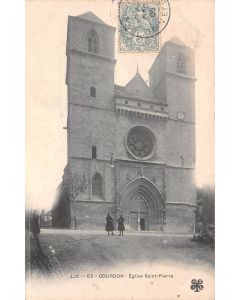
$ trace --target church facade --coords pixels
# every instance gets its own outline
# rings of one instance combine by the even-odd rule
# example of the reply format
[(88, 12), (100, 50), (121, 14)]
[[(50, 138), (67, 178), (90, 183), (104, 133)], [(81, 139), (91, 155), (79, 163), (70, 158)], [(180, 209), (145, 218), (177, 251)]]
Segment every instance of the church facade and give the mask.
[(120, 213), (124, 215), (126, 231), (141, 231), (154, 230), (178, 233), (192, 233), (194, 229), (194, 213), (196, 201), (195, 177), (195, 70), (194, 51), (185, 45), (176, 37), (165, 43), (149, 70), (149, 85), (144, 81), (139, 72), (124, 86), (114, 84), (114, 69), (116, 61), (114, 57), (114, 44), (115, 28), (106, 24), (92, 13), (89, 12), (75, 17), (69, 15), (66, 52), (67, 56), (66, 82), (68, 91), (68, 113), (67, 128), (68, 158), (67, 169), (76, 175), (81, 188), (75, 198), (61, 196), (53, 208), (53, 227), (60, 224), (81, 229), (104, 229), (106, 216), (109, 211), (115, 222)]

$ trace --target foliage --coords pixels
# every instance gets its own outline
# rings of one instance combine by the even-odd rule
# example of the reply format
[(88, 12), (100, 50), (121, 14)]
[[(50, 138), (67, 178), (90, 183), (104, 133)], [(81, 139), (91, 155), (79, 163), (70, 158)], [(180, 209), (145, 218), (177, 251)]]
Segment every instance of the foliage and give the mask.
[(199, 210), (200, 208), (202, 220), (204, 223), (214, 225), (215, 223), (215, 194), (214, 187), (209, 186), (205, 186), (201, 188), (197, 188), (197, 203)]
[(67, 166), (64, 171), (63, 180), (63, 187), (68, 193), (70, 197), (70, 199), (74, 200), (77, 197), (79, 193), (84, 192), (87, 187), (87, 181), (85, 175), (81, 176), (79, 175), (75, 172), (70, 170), (69, 166)]
[(197, 206), (195, 214), (196, 218), (196, 231), (198, 234), (193, 237), (193, 241), (196, 241), (208, 244), (213, 247), (214, 247), (215, 241), (215, 193), (214, 188), (209, 186), (206, 186), (201, 188), (197, 188)]
[(68, 164), (64, 170), (64, 172), (62, 184), (62, 188), (67, 194), (69, 198), (72, 202), (73, 224), (73, 225), (76, 230), (76, 219), (75, 204), (75, 200), (79, 193), (84, 192), (85, 192), (86, 189), (88, 184), (85, 175), (81, 176), (72, 170), (70, 168)]

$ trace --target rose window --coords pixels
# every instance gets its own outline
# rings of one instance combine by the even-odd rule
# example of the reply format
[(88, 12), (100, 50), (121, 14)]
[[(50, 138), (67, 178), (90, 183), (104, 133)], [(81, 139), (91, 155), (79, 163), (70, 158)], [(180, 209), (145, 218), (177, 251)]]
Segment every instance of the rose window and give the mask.
[(150, 130), (146, 128), (141, 126), (139, 126), (132, 128), (129, 132), (126, 141), (126, 145), (128, 150), (133, 157), (140, 159), (148, 159), (153, 153), (155, 145), (155, 138), (153, 134)]

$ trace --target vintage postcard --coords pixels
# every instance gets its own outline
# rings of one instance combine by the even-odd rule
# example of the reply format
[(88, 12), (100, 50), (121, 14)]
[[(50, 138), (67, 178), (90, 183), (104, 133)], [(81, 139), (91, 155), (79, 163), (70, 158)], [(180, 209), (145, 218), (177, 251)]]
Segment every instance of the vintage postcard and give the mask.
[(211, 300), (215, 299), (214, 282), (215, 233), (214, 152), (214, 0), (26, 0), (26, 231), (26, 300), (169, 300), (176, 299), (193, 300), (198, 299)]

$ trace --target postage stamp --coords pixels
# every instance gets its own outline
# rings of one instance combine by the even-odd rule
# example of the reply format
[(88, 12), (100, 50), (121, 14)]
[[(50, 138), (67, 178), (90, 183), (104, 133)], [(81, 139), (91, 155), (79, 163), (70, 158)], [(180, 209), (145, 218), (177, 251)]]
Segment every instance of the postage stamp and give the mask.
[(119, 52), (138, 52), (159, 51), (159, 35), (162, 30), (166, 27), (169, 21), (170, 15), (170, 6), (168, 0), (161, 0), (157, 1), (151, 0), (140, 1), (124, 0), (119, 0)]

